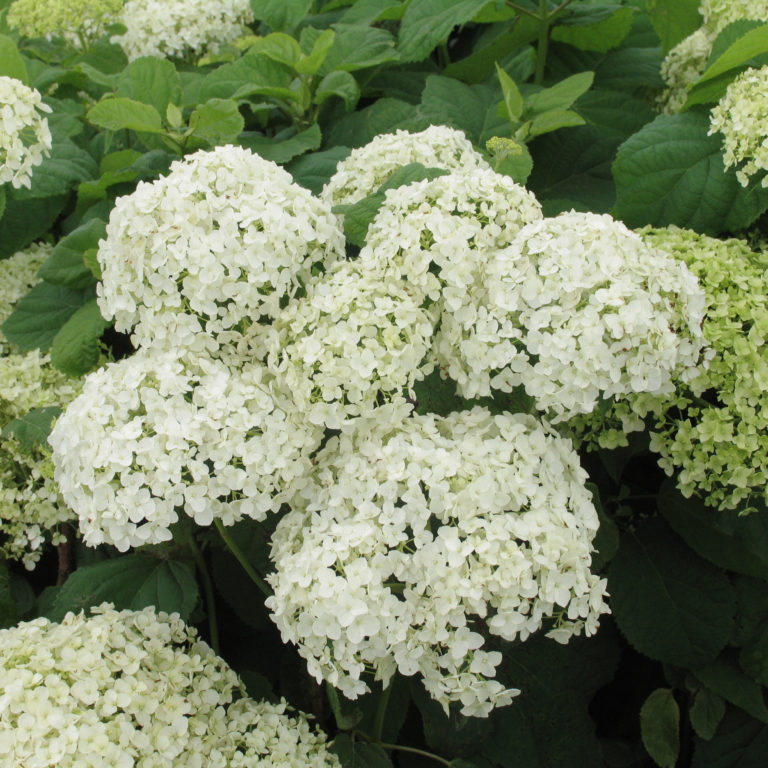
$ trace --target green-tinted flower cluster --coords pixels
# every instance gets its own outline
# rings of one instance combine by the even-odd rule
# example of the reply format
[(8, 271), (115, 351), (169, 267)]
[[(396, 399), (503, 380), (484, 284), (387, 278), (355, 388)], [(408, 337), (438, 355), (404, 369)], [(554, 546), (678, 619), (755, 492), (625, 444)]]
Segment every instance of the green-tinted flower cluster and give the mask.
[(105, 33), (107, 25), (115, 22), (123, 4), (122, 0), (15, 0), (8, 11), (7, 22), (10, 27), (26, 37), (62, 37), (77, 47), (85, 47), (89, 41), (93, 40)]

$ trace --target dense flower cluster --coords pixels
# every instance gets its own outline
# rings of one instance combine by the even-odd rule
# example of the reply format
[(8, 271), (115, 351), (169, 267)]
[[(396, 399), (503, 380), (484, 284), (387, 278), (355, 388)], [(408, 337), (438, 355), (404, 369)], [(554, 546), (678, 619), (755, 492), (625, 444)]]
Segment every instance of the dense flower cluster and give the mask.
[(3, 686), (0, 695), (0, 763), (33, 768), (72, 768), (79, 766), (156, 766), (202, 768), (339, 768), (338, 759), (327, 750), (324, 735), (313, 731), (302, 713), (288, 714), (286, 703), (272, 704), (248, 699), (236, 674), (174, 614), (156, 613), (154, 608), (119, 612), (104, 604), (90, 617), (69, 613), (59, 625), (42, 618), (0, 631), (0, 667), (3, 671)]
[(638, 392), (671, 393), (673, 373), (685, 378), (694, 375), (703, 343), (701, 326), (705, 298), (693, 275), (683, 265), (648, 245), (611, 216), (572, 212), (526, 225), (508, 248), (496, 252), (488, 266), (489, 303), (487, 312), (469, 329), (461, 350), (469, 375), (458, 380), (465, 395), (489, 394), (491, 387), (507, 392), (521, 386), (555, 422), (594, 410), (599, 401)]
[(219, 46), (235, 39), (242, 34), (243, 25), (254, 20), (249, 0), (127, 0), (119, 18), (126, 28), (126, 32), (112, 39), (123, 48), (130, 61), (142, 56), (177, 57), (198, 56), (208, 52), (215, 53)]
[(764, 0), (701, 0), (699, 11), (704, 21), (704, 25), (716, 35), (731, 23), (744, 19), (760, 21), (768, 21), (768, 2)]
[(10, 27), (26, 37), (62, 38), (76, 47), (81, 48), (89, 41), (95, 39), (104, 34), (108, 25), (116, 21), (123, 4), (121, 0), (14, 0), (8, 11), (7, 22)]
[(688, 97), (688, 88), (699, 78), (706, 68), (712, 51), (715, 35), (705, 27), (701, 27), (679, 43), (668, 52), (661, 65), (661, 75), (665, 83), (665, 89), (659, 97), (658, 103), (664, 113), (675, 114), (680, 112)]
[(717, 132), (723, 133), (724, 164), (726, 168), (736, 165), (736, 175), (742, 186), (747, 186), (752, 176), (762, 177), (762, 186), (768, 187), (768, 176), (764, 175), (768, 168), (768, 94), (768, 66), (757, 69), (749, 69), (739, 75), (729, 86), (717, 106), (712, 110), (710, 134)]
[(98, 306), (107, 319), (115, 318), (118, 331), (133, 330), (132, 340), (137, 347), (181, 348), (214, 355), (222, 346), (232, 347), (262, 315), (274, 319), (280, 307), (317, 268), (324, 268), (344, 254), (344, 237), (330, 208), (295, 183), (285, 170), (245, 149), (227, 145), (209, 152), (201, 151), (173, 164), (168, 175), (151, 183), (140, 183), (132, 194), (118, 199), (110, 216), (106, 239), (100, 242), (98, 257), (102, 272)]
[(50, 153), (52, 139), (47, 120), (43, 114), (51, 111), (50, 107), (42, 102), (40, 93), (12, 77), (0, 76), (0, 150), (0, 184), (11, 182), (13, 188), (30, 187), (33, 168), (41, 164)]
[(605, 582), (590, 573), (590, 550), (599, 522), (577, 457), (570, 444), (527, 415), (493, 415), (481, 407), (442, 417), (416, 416), (405, 420), (395, 406), (349, 424), (319, 452), (314, 479), (274, 533), (272, 555), (277, 571), (269, 578), (276, 593), (267, 602), (285, 641), (295, 642), (317, 680), (326, 679), (351, 698), (369, 690), (360, 675), (368, 668), (386, 683), (396, 669), (406, 675), (420, 674), (430, 695), (446, 707), (457, 700), (466, 715), (485, 716), (495, 706), (507, 705), (518, 690), (507, 690), (494, 678), (501, 654), (484, 648), (483, 629), (507, 640), (524, 639), (544, 625), (561, 643), (583, 630), (592, 635), (604, 605)]
[(432, 126), (420, 132), (412, 133), (398, 129), (395, 133), (379, 135), (366, 145), (353, 150), (348, 157), (339, 163), (334, 174), (322, 190), (321, 197), (332, 205), (355, 203), (378, 189), (395, 170), (410, 163), (419, 163), (426, 167), (464, 173), (476, 169), (489, 169), (488, 165), (462, 132), (445, 126)]
[(49, 438), (56, 467), (55, 477), (67, 502), (78, 514), (85, 543), (94, 546), (106, 541), (121, 550), (171, 539), (170, 527), (182, 509), (200, 525), (209, 525), (215, 517), (228, 526), (245, 516), (261, 520), (293, 495), (295, 483), (302, 483), (311, 465), (308, 456), (320, 443), (323, 431), (302, 420), (290, 403), (281, 402), (268, 373), (257, 363), (234, 370), (220, 361), (178, 352), (141, 351), (132, 357), (107, 366), (87, 376), (82, 393), (59, 418)]

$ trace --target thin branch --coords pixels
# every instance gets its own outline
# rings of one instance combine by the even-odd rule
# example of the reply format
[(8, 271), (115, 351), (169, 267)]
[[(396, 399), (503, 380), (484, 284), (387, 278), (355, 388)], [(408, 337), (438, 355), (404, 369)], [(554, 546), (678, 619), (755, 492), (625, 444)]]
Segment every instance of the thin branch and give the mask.
[(268, 597), (273, 595), (273, 591), (269, 585), (256, 571), (251, 565), (232, 537), (219, 519), (215, 519), (214, 522), (222, 539), (256, 586)]
[(521, 14), (529, 16), (536, 19), (540, 19), (539, 15), (529, 9), (519, 5), (515, 3), (510, 0), (505, 0), (505, 4), (509, 7)]
[(205, 596), (208, 618), (209, 632), (211, 640), (211, 646), (214, 652), (218, 655), (220, 651), (220, 644), (217, 619), (217, 615), (214, 590), (212, 581), (202, 553), (191, 533), (188, 540), (190, 549), (193, 555), (202, 581)]

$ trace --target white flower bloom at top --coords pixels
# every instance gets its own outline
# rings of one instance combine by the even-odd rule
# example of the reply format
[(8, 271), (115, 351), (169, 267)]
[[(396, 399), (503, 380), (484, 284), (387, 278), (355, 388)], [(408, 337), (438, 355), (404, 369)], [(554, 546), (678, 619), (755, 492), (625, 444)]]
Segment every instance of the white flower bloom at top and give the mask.
[(687, 99), (689, 86), (698, 79), (707, 67), (716, 35), (705, 27), (701, 27), (685, 38), (668, 52), (662, 63), (661, 74), (666, 86), (658, 101), (663, 112), (667, 114), (675, 114), (680, 112)]
[(261, 316), (276, 317), (283, 301), (294, 294), (301, 281), (308, 282), (315, 267), (326, 267), (344, 253), (344, 236), (328, 206), (297, 185), (285, 170), (243, 148), (224, 146), (209, 152), (201, 151), (171, 165), (170, 174), (151, 183), (140, 183), (132, 194), (117, 200), (98, 253), (103, 278), (98, 290), (99, 308), (107, 319), (115, 318), (117, 331), (132, 331), (135, 346), (194, 349), (202, 353), (214, 354), (221, 345), (233, 345)]
[(592, 411), (600, 399), (620, 398), (631, 393), (665, 394), (674, 391), (673, 374), (683, 379), (694, 376), (704, 342), (701, 327), (706, 297), (688, 267), (644, 243), (640, 237), (609, 216), (571, 212), (525, 226), (510, 247), (496, 253), (488, 269), (490, 303), (488, 317), (462, 348), (477, 381), (485, 384), (479, 394), (487, 394), (486, 383), (505, 392), (522, 385), (541, 410), (548, 411), (555, 422)]
[(740, 74), (729, 86), (718, 104), (711, 112), (709, 135), (718, 132), (723, 134), (724, 163), (726, 168), (736, 166), (736, 176), (742, 186), (748, 186), (751, 176), (759, 176), (762, 187), (768, 187), (768, 178), (765, 174), (768, 169), (768, 65), (757, 70), (751, 68)]
[(121, 45), (130, 61), (142, 56), (175, 57), (182, 58), (191, 55), (200, 56), (207, 52), (216, 53), (220, 45), (230, 42), (243, 34), (243, 25), (250, 23), (254, 18), (249, 0), (128, 0), (123, 7), (120, 19), (127, 29), (124, 34), (113, 37), (111, 41)]
[(760, 21), (768, 21), (768, 0), (701, 0), (699, 12), (703, 18), (705, 26), (716, 35), (733, 22), (746, 19)]
[(94, 616), (68, 613), (60, 624), (41, 618), (0, 631), (0, 668), (3, 672), (0, 693), (0, 761), (3, 765), (48, 768), (163, 766), (167, 768), (341, 768), (337, 757), (328, 751), (324, 734), (312, 731), (303, 713), (291, 713), (285, 701), (275, 704), (248, 699), (237, 675), (175, 614), (157, 613), (152, 606), (141, 611), (116, 611), (107, 603), (93, 610)]
[(85, 543), (94, 546), (106, 541), (121, 550), (171, 539), (169, 528), (183, 511), (200, 525), (208, 525), (216, 518), (228, 526), (245, 516), (262, 521), (270, 510), (277, 510), (302, 485), (311, 466), (309, 455), (320, 443), (323, 429), (309, 425), (289, 402), (283, 402), (273, 389), (271, 377), (259, 363), (232, 370), (220, 361), (186, 354), (143, 352), (93, 372), (86, 378), (82, 393), (60, 416), (49, 438), (61, 493), (78, 516)]
[(40, 93), (12, 77), (0, 76), (0, 184), (11, 182), (13, 188), (30, 187), (33, 168), (41, 164), (45, 157), (49, 156), (52, 145), (52, 138), (44, 113), (50, 112), (51, 108), (43, 102)]
[(391, 406), (349, 423), (318, 453), (313, 483), (300, 492), (291, 511), (276, 527), (271, 554), (276, 570), (269, 578), (275, 594), (266, 601), (285, 641), (295, 643), (317, 680), (327, 680), (351, 699), (369, 690), (362, 673), (371, 669), (385, 684), (397, 669), (404, 675), (420, 674), (430, 695), (447, 708), (451, 702), (459, 702), (465, 715), (486, 716), (494, 707), (507, 705), (519, 691), (507, 688), (494, 677), (502, 655), (486, 647), (487, 633), (509, 640), (525, 639), (544, 626), (561, 643), (578, 632), (596, 632), (599, 615), (607, 610), (604, 599), (606, 583), (590, 572), (592, 543), (599, 521), (585, 484), (586, 476), (570, 443), (527, 415), (494, 415), (481, 408), (449, 415), (404, 417), (403, 407)]
[(377, 190), (400, 167), (417, 162), (424, 166), (458, 172), (490, 168), (486, 162), (461, 131), (445, 126), (431, 126), (421, 132), (411, 133), (405, 130), (398, 130), (390, 134), (381, 134), (364, 146), (353, 150), (348, 157), (338, 163), (335, 173), (322, 190), (321, 197), (332, 205), (355, 203)]

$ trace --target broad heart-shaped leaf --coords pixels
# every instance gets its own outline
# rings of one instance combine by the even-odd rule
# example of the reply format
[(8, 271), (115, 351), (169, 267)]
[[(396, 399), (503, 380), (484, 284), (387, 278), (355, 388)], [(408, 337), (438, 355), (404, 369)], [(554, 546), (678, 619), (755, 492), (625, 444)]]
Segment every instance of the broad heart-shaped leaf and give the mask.
[(121, 556), (79, 568), (70, 575), (57, 594), (52, 609), (48, 616), (52, 621), (60, 621), (68, 611), (79, 611), (106, 602), (112, 602), (117, 610), (129, 609), (138, 610), (154, 605), (158, 611), (178, 612), (184, 620), (188, 619), (198, 599), (198, 588), (193, 569), (185, 562), (179, 560), (161, 559), (146, 554), (136, 553)]
[(180, 105), (182, 95), (180, 78), (174, 66), (169, 60), (153, 56), (146, 56), (133, 60), (118, 77), (116, 95), (120, 97), (124, 97), (153, 106), (160, 116), (165, 115), (169, 103)]
[(87, 119), (93, 124), (99, 127), (114, 131), (126, 129), (148, 133), (163, 133), (161, 114), (152, 106), (133, 99), (122, 97), (111, 97), (102, 100), (91, 108), (87, 114)]
[(354, 740), (347, 734), (341, 733), (334, 739), (330, 751), (337, 755), (343, 768), (392, 768), (392, 762), (384, 749), (377, 745)]
[(322, 136), (318, 124), (313, 124), (309, 129), (285, 137), (281, 134), (271, 138), (258, 134), (242, 134), (239, 139), (239, 144), (250, 149), (266, 159), (278, 163), (285, 163), (310, 150), (316, 149), (321, 145)]
[(48, 351), (58, 331), (77, 310), (94, 295), (93, 287), (77, 291), (43, 281), (34, 286), (27, 295), (21, 299), (2, 327), (3, 332), (9, 341), (24, 350), (39, 348), (43, 351)]
[(98, 165), (90, 154), (65, 137), (56, 137), (53, 142), (50, 156), (34, 169), (30, 188), (17, 190), (15, 197), (19, 200), (28, 200), (34, 198), (49, 198), (69, 193), (78, 183), (92, 179), (98, 174)]
[(360, 89), (353, 75), (345, 71), (333, 71), (326, 75), (317, 86), (313, 100), (318, 106), (333, 96), (337, 96), (344, 101), (347, 111), (354, 109), (360, 97)]
[(312, 0), (251, 0), (250, 4), (256, 19), (265, 21), (273, 32), (291, 30), (306, 16), (312, 4)]
[(662, 49), (666, 52), (700, 27), (702, 23), (702, 18), (698, 11), (700, 0), (646, 0), (647, 11), (654, 29), (661, 40)]
[(655, 660), (689, 668), (698, 668), (713, 662), (728, 640), (733, 626), (735, 595), (726, 576), (687, 548), (662, 519), (653, 519), (645, 522), (634, 532), (625, 532), (618, 552), (611, 564), (608, 576), (608, 591), (611, 596), (611, 607), (618, 626), (627, 639), (637, 650)]
[(233, 142), (242, 131), (244, 127), (244, 120), (239, 111), (237, 101), (230, 99), (212, 98), (200, 106), (190, 115), (189, 126), (192, 131), (192, 135), (213, 147), (217, 145)]
[(220, 66), (207, 75), (200, 88), (198, 96), (200, 102), (205, 102), (212, 98), (237, 98), (253, 94), (261, 94), (281, 98), (291, 98), (289, 88), (294, 76), (291, 69), (256, 51), (247, 54), (234, 62)]
[(764, 723), (768, 724), (768, 709), (766, 705), (762, 686), (746, 675), (738, 665), (733, 652), (726, 652), (714, 662), (706, 667), (695, 671), (696, 677), (711, 690), (730, 703), (741, 708), (751, 716)]
[(679, 732), (680, 712), (671, 689), (664, 688), (658, 688), (647, 697), (640, 711), (640, 723), (642, 740), (646, 750), (660, 768), (675, 768), (680, 748), (680, 736)]
[(268, 35), (262, 38), (257, 38), (255, 42), (250, 46), (250, 50), (258, 52), (280, 63), (294, 68), (302, 54), (298, 41), (289, 35), (277, 32)]
[(334, 207), (334, 212), (344, 213), (344, 230), (348, 240), (359, 247), (363, 248), (369, 226), (375, 217), (385, 198), (385, 193), (388, 189), (392, 189), (426, 179), (431, 179), (448, 174), (446, 170), (434, 168), (425, 168), (421, 163), (410, 163), (395, 170), (387, 180), (374, 193), (351, 205), (342, 205)]
[(25, 449), (29, 451), (39, 446), (45, 446), (54, 421), (60, 414), (62, 410), (59, 406), (48, 406), (50, 407), (32, 409), (22, 416), (9, 422), (2, 430), (3, 437), (13, 436), (21, 445)]
[(4, 258), (24, 248), (32, 242), (46, 233), (62, 211), (69, 196), (61, 195), (52, 198), (24, 199), (16, 197), (19, 190), (6, 190), (6, 207), (0, 222), (0, 258)]
[(594, 88), (580, 97), (575, 108), (578, 112), (589, 124), (594, 126), (604, 135), (624, 140), (637, 131), (657, 115), (645, 100), (626, 92)]
[(418, 107), (401, 100), (385, 97), (378, 100), (368, 107), (346, 115), (331, 126), (326, 137), (327, 146), (342, 145), (353, 148), (365, 145), (380, 133), (392, 132), (398, 128), (416, 132), (426, 129), (431, 122)]
[(707, 113), (688, 112), (677, 115), (661, 115), (624, 142), (619, 149), (613, 168), (618, 198), (613, 213), (633, 229), (648, 224), (659, 227), (674, 224), (714, 236), (723, 232), (738, 231), (750, 225), (768, 206), (768, 190), (760, 188), (746, 189), (739, 184), (733, 171), (726, 172), (723, 165), (721, 139), (719, 135), (708, 136), (709, 120)]
[(398, 48), (403, 61), (419, 61), (426, 58), (437, 45), (446, 40), (452, 29), (471, 20), (480, 9), (487, 4), (487, 0), (412, 0), (403, 17), (400, 30)]
[(19, 52), (15, 42), (9, 37), (5, 35), (0, 35), (0, 76), (10, 77), (19, 80), (23, 83), (28, 85), (29, 83), (27, 68), (23, 58)]
[(768, 755), (768, 726), (750, 717), (738, 708), (729, 707), (713, 738), (709, 740), (696, 739), (691, 768), (765, 768), (766, 753)]
[(52, 284), (64, 286), (74, 290), (82, 290), (93, 284), (94, 280), (91, 271), (85, 264), (83, 260), (83, 255), (87, 250), (98, 247), (99, 240), (106, 236), (106, 223), (98, 219), (90, 219), (58, 242), (52, 251), (50, 256), (38, 272), (38, 276)]
[(335, 39), (319, 71), (321, 76), (336, 70), (351, 72), (383, 64), (398, 59), (399, 55), (395, 48), (395, 40), (391, 34), (385, 30), (361, 25), (335, 24), (334, 29), (336, 33)]
[(312, 191), (314, 195), (319, 195), (323, 187), (335, 172), (338, 164), (349, 155), (351, 148), (343, 146), (335, 146), (330, 149), (301, 156), (291, 162), (287, 167), (295, 182)]
[(768, 580), (768, 516), (762, 511), (741, 518), (732, 510), (721, 511), (706, 506), (702, 500), (695, 497), (686, 498), (676, 489), (671, 481), (666, 481), (658, 498), (658, 508), (672, 528), (700, 555), (721, 568)]
[(54, 367), (71, 376), (82, 376), (98, 364), (100, 354), (99, 341), (104, 331), (110, 324), (101, 316), (95, 297), (80, 307), (59, 330), (53, 340), (51, 348), (51, 362)]
[(619, 46), (629, 33), (634, 15), (634, 8), (618, 5), (578, 5), (574, 3), (566, 14), (560, 16), (552, 30), (552, 39), (585, 51), (606, 52)]
[(701, 688), (696, 691), (692, 705), (689, 711), (689, 719), (694, 730), (700, 738), (708, 740), (713, 737), (725, 712), (726, 706), (722, 698), (707, 688)]

